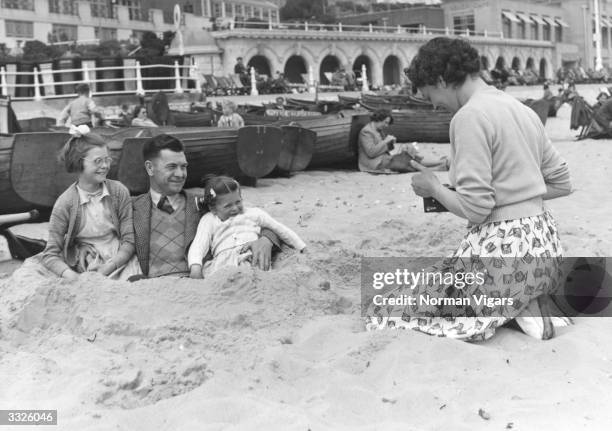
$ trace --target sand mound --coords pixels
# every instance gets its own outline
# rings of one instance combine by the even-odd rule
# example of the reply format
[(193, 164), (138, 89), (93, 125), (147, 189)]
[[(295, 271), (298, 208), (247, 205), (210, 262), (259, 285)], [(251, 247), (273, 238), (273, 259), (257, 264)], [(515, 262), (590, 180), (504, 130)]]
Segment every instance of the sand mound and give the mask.
[(88, 389), (77, 396), (105, 405), (131, 408), (145, 405), (188, 392), (201, 385), (221, 367), (226, 370), (247, 370), (256, 359), (253, 354), (263, 345), (291, 343), (292, 331), (314, 316), (351, 311), (353, 303), (336, 293), (331, 280), (346, 277), (347, 271), (341, 271), (348, 266), (354, 276), (354, 254), (348, 254), (331, 265), (332, 257), (320, 252), (318, 259), (292, 254), (280, 262), (276, 271), (267, 273), (249, 268), (231, 268), (220, 271), (206, 281), (179, 279), (144, 280), (133, 284), (107, 280), (95, 274), (83, 274), (75, 284), (47, 279), (20, 271), (0, 285), (2, 329), (4, 339), (25, 352), (56, 354), (58, 343), (72, 351), (63, 353), (96, 357), (96, 365), (86, 375)]

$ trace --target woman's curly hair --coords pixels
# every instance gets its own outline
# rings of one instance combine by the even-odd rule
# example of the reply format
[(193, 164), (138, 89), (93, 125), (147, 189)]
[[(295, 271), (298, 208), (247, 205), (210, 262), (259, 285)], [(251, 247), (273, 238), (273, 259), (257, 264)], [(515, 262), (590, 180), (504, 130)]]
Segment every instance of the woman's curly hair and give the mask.
[(437, 37), (429, 41), (420, 48), (416, 56), (412, 61), (406, 73), (412, 84), (414, 92), (421, 87), (428, 85), (436, 85), (440, 77), (448, 84), (459, 85), (463, 84), (468, 76), (472, 76), (480, 71), (480, 60), (478, 51), (465, 40), (460, 38), (453, 39), (444, 37)]

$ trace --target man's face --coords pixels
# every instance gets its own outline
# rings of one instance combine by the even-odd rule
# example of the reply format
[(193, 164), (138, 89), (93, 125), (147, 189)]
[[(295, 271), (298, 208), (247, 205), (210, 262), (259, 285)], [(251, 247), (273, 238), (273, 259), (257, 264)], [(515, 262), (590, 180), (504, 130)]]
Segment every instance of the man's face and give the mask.
[(175, 195), (181, 191), (185, 183), (187, 175), (187, 162), (184, 152), (175, 152), (168, 149), (164, 149), (160, 151), (159, 156), (151, 160), (145, 161), (145, 166), (150, 179), (151, 188), (163, 195), (170, 196)]

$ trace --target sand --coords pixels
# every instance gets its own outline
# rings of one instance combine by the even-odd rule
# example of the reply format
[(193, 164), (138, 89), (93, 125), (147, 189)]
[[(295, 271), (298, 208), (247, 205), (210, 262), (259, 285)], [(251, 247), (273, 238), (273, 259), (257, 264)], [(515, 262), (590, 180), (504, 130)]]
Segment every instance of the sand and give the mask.
[[(244, 189), (246, 203), (261, 207), (298, 232), (309, 245), (307, 254), (283, 253), (270, 273), (248, 268), (225, 269), (208, 280), (147, 280), (132, 284), (109, 281), (90, 273), (71, 284), (18, 273), (0, 280), (0, 405), (4, 408), (59, 409), (59, 430), (447, 430), (542, 430), (609, 429), (612, 422), (612, 350), (612, 318), (579, 318), (574, 326), (558, 329), (556, 338), (543, 342), (503, 327), (491, 341), (472, 344), (402, 331), (364, 332), (359, 310), (360, 256), (443, 256), (451, 251), (464, 233), (465, 223), (450, 214), (426, 214), (410, 186), (411, 174), (378, 176), (348, 171), (311, 171), (285, 178), (261, 180), (258, 187)], [(570, 164), (575, 192), (568, 197), (550, 202), (567, 256), (610, 256), (612, 249), (610, 161), (612, 156), (610, 141), (573, 141), (576, 132), (569, 130), (569, 107), (565, 107), (545, 126), (558, 149)], [(441, 155), (448, 153), (448, 145), (421, 145), (422, 150)], [(520, 97), (541, 95), (541, 88), (509, 89)], [(28, 225), (17, 230), (41, 234), (45, 227)], [(578, 89), (594, 101), (596, 86)]]

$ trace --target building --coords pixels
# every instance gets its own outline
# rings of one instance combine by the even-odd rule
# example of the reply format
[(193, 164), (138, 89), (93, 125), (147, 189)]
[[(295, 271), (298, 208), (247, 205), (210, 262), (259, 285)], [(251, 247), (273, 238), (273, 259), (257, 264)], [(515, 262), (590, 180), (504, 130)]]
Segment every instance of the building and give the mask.
[(339, 17), (339, 21), (347, 25), (365, 25), (399, 27), (415, 31), (419, 31), (424, 28), (430, 28), (443, 29), (445, 26), (443, 10), (439, 7), (431, 6), (407, 6), (400, 9), (395, 9), (391, 11), (381, 11), (350, 15)]
[(91, 43), (111, 39), (126, 40), (134, 37), (138, 38), (144, 31), (152, 31), (159, 34), (175, 28), (173, 10), (176, 3), (182, 5), (182, 24), (191, 28), (212, 28), (211, 18), (229, 18), (236, 21), (254, 19), (277, 22), (279, 18), (279, 5), (263, 0), (181, 0), (174, 2), (159, 0), (0, 0), (0, 44), (4, 44), (9, 49), (17, 47), (29, 40), (39, 40), (45, 42), (68, 42)]

